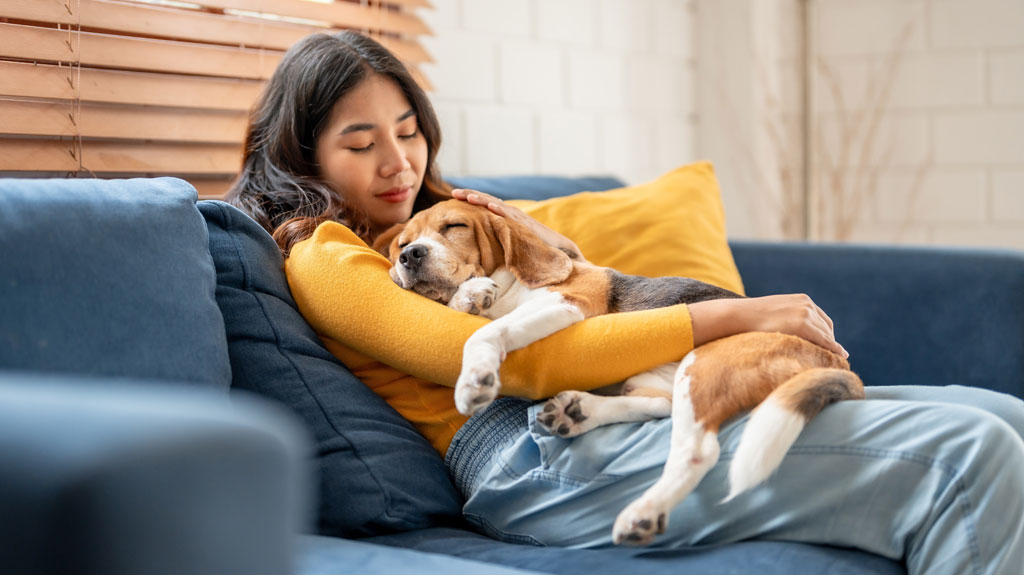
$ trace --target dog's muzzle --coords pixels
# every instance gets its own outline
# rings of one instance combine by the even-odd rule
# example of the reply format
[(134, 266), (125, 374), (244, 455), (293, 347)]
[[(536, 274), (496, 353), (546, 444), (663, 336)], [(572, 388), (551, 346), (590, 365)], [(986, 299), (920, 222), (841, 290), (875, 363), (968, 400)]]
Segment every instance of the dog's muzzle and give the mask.
[(421, 244), (414, 244), (408, 246), (402, 250), (398, 259), (399, 264), (403, 266), (411, 272), (415, 273), (419, 271), (429, 254), (429, 247)]
[(388, 273), (394, 282), (404, 289), (410, 289), (432, 300), (447, 304), (457, 289), (445, 274), (439, 272), (436, 265), (432, 261), (432, 250), (431, 246), (420, 243), (415, 243), (407, 246), (401, 251), (397, 260)]

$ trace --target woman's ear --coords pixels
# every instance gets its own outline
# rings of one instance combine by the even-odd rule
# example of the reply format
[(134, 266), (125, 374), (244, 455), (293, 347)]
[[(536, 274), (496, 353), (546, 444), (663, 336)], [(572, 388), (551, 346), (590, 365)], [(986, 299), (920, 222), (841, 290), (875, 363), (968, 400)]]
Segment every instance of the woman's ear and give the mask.
[(535, 234), (525, 225), (510, 218), (489, 214), (491, 225), (504, 252), (505, 265), (519, 281), (529, 287), (534, 288), (557, 284), (566, 280), (572, 272), (573, 266), (572, 260), (564, 252), (548, 245)]
[(406, 222), (393, 225), (382, 233), (374, 240), (372, 248), (390, 259), (390, 251), (391, 245), (405, 228)]

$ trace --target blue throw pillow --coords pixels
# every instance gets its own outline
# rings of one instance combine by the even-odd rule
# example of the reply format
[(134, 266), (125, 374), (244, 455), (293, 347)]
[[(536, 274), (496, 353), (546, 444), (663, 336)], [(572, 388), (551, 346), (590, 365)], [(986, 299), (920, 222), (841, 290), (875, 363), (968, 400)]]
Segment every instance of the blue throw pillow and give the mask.
[(189, 183), (173, 178), (121, 180), (73, 179), (0, 179), (0, 368), (8, 369), (193, 382), (228, 388), (230, 376), (223, 322), (214, 298), (215, 272), (209, 253), (206, 225), (196, 208), (197, 193)]
[(210, 250), (216, 264), (218, 283), (216, 296), (225, 320), (234, 385), (282, 402), (301, 416), (315, 437), (320, 470), (319, 532), (335, 536), (356, 537), (423, 528), (461, 520), (461, 503), (440, 457), (417, 431), (403, 418), (347, 370), (325, 347), (297, 310), (286, 281), (281, 254), (271, 236), (253, 220), (230, 205), (216, 200), (198, 203), (210, 229)]
[(472, 189), (490, 194), (502, 199), (525, 199), (538, 201), (588, 191), (601, 191), (624, 187), (625, 183), (616, 177), (608, 176), (573, 177), (551, 176), (518, 175), (499, 177), (464, 177), (448, 178), (448, 183), (456, 188)]

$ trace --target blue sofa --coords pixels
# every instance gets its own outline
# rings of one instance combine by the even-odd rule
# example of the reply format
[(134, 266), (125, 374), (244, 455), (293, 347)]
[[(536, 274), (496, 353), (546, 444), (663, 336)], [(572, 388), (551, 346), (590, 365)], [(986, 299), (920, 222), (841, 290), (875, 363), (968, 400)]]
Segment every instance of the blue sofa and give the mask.
[[(621, 573), (903, 574), (900, 562), (852, 550), (783, 542), (756, 541), (700, 549), (631, 548), (572, 550), (500, 543), (470, 530), (460, 517), (461, 502), (439, 458), (420, 435), (327, 352), (294, 307), (273, 240), (249, 218), (221, 201), (196, 201), (195, 189), (179, 179), (112, 180), (0, 180), (0, 518), (0, 573), (152, 574), (327, 573), (404, 574)], [(830, 314), (858, 372), (868, 384), (975, 385), (1024, 396), (1024, 254), (1011, 251), (735, 242), (732, 247), (749, 295), (806, 291)], [(540, 198), (622, 185), (615, 179), (519, 178), (456, 179), (455, 184), (507, 196)]]

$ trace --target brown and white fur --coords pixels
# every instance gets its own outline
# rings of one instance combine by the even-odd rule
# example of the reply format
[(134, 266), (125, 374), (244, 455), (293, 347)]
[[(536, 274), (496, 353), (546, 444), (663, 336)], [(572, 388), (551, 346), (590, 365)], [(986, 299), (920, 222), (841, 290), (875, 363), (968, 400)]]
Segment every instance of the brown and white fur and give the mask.
[[(633, 377), (598, 394), (568, 390), (549, 400), (537, 420), (552, 433), (568, 438), (611, 423), (673, 417), (670, 452), (661, 478), (618, 516), (613, 529), (614, 543), (646, 544), (665, 530), (669, 511), (695, 488), (719, 459), (718, 431), (723, 422), (743, 411), (753, 409), (730, 467), (728, 500), (764, 481), (777, 467), (807, 422), (826, 406), (838, 400), (863, 398), (863, 384), (842, 357), (797, 337), (774, 333), (751, 332), (720, 339), (698, 347), (682, 360)], [(467, 339), (455, 395), (457, 409), (467, 416), (485, 407), (500, 393), (499, 368), (506, 354), (591, 316), (741, 295), (687, 278), (644, 278), (593, 265), (548, 246), (522, 224), (459, 200), (450, 200), (417, 214), (409, 221), (386, 231), (374, 245), (392, 261), (391, 278), (399, 285), (459, 310), (493, 319)]]

